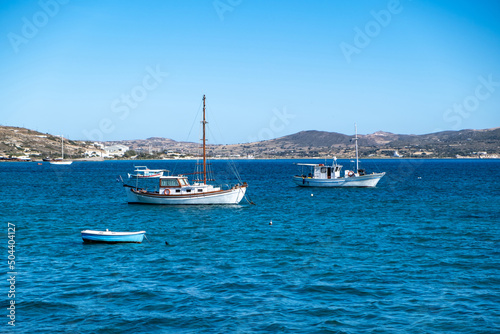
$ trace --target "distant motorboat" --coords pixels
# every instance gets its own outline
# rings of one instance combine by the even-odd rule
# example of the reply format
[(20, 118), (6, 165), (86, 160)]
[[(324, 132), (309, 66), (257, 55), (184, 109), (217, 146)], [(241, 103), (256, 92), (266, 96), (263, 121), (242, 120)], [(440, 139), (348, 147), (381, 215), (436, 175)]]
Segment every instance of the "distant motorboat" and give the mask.
[(55, 165), (71, 165), (73, 161), (69, 160), (64, 160), (64, 150), (63, 137), (61, 134), (61, 154), (62, 158), (53, 159), (49, 161), (50, 164)]
[(366, 174), (364, 169), (359, 168), (357, 137), (357, 128), (355, 125), (355, 131), (356, 163), (356, 170), (344, 170), (344, 176), (341, 175), (342, 165), (337, 164), (336, 158), (334, 157), (332, 165), (328, 166), (324, 164), (304, 164), (300, 163), (296, 165), (310, 167), (313, 171), (307, 175), (303, 174), (294, 176), (293, 180), (296, 185), (303, 187), (375, 187), (380, 180), (385, 174), (385, 172), (379, 173)]
[(128, 177), (131, 178), (158, 178), (162, 176), (163, 176), (164, 172), (168, 172), (168, 170), (158, 169), (150, 169), (146, 166), (133, 166), (137, 169), (134, 170), (135, 174), (128, 173)]
[(146, 231), (130, 232), (113, 232), (106, 229), (106, 231), (85, 230), (81, 231), (82, 240), (86, 243), (112, 243), (110, 244), (119, 243), (142, 243)]
[(13, 157), (9, 158), (9, 157), (0, 156), (0, 161), (17, 162), (30, 162), (33, 160), (27, 156)]

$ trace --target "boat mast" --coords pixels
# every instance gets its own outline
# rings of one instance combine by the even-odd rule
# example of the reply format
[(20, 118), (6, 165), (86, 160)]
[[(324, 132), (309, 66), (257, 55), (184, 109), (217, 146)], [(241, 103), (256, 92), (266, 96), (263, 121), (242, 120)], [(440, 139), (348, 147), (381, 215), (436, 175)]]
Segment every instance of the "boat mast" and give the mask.
[(203, 97), (203, 122), (202, 120), (203, 128), (203, 183), (206, 184), (206, 139), (205, 126), (207, 122), (206, 123), (205, 114), (205, 94)]
[(355, 122), (355, 143), (356, 159), (356, 172), (357, 174), (359, 169), (358, 164), (358, 144), (357, 129), (357, 125)]

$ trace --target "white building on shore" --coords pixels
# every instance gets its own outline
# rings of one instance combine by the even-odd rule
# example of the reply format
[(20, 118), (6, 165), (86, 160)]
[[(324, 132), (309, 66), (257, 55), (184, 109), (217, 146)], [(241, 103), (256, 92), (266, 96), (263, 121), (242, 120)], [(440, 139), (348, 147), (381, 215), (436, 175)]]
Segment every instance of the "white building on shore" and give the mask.
[(115, 145), (104, 147), (104, 149), (105, 153), (104, 153), (103, 157), (122, 157), (125, 153), (125, 152), (129, 150), (129, 147), (124, 145), (121, 145), (117, 144), (119, 145)]

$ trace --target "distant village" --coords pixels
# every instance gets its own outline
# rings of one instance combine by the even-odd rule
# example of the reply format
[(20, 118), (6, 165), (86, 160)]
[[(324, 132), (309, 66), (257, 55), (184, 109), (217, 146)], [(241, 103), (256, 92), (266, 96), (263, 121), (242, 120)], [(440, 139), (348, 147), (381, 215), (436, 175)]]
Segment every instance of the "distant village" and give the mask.
[[(108, 142), (76, 141), (23, 128), (0, 126), (0, 161), (37, 161), (63, 158), (77, 160), (88, 160), (95, 161), (113, 159), (192, 159), (201, 156), (200, 143), (180, 142), (165, 138), (156, 137), (139, 140), (128, 140)], [(363, 141), (359, 148), (360, 158), (452, 158), (465, 159), (469, 158), (500, 159), (499, 128), (488, 130), (467, 130), (418, 136), (410, 135), (398, 135), (382, 132), (369, 135), (359, 136)], [(345, 158), (351, 159), (355, 157), (355, 153), (350, 136), (334, 133), (306, 131), (275, 139), (251, 143), (222, 145), (207, 145), (207, 155), (213, 159), (279, 159), (336, 157), (340, 159)]]
[[(183, 149), (170, 150), (166, 148), (159, 149), (154, 147), (130, 149), (131, 147), (121, 144), (115, 144), (107, 146), (103, 143), (98, 142), (88, 143), (79, 149), (77, 153), (66, 154), (66, 157), (71, 159), (86, 160), (134, 159), (193, 159), (199, 157), (201, 153), (200, 149), (192, 147)], [(337, 156), (340, 158), (354, 158), (354, 151), (347, 149), (341, 152), (321, 151), (296, 150), (292, 150), (285, 152), (273, 149), (267, 151), (255, 150), (250, 153), (246, 153), (232, 149), (226, 145), (215, 146), (211, 144), (207, 151), (208, 156), (213, 159), (249, 159), (262, 158), (266, 159), (277, 158), (323, 158), (327, 156)], [(436, 158), (434, 152), (427, 150), (416, 150), (412, 151), (406, 147), (403, 152), (396, 150), (383, 150), (379, 152), (367, 154), (369, 152), (359, 153), (362, 158)], [(58, 157), (62, 156), (59, 152), (55, 152), (49, 157), (33, 148), (25, 147), (22, 152), (15, 155), (0, 155), (0, 161), (37, 161), (45, 158)], [(462, 159), (472, 158), (499, 159), (500, 155), (496, 154), (489, 154), (485, 151), (473, 152), (468, 155), (456, 155), (455, 158)]]

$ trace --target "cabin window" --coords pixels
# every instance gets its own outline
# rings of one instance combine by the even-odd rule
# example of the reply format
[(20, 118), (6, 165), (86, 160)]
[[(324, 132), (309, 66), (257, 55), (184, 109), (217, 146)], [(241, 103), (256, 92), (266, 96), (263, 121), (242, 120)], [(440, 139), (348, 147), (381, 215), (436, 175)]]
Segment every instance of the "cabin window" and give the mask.
[(176, 189), (176, 193), (180, 193), (180, 189)]
[(203, 190), (202, 189), (198, 189), (198, 192), (203, 192)]
[(191, 192), (191, 189), (187, 189), (186, 192), (189, 192), (187, 193)]
[(186, 179), (179, 179), (180, 184), (181, 186), (185, 186), (188, 185)]
[(179, 185), (179, 183), (177, 179), (161, 179), (161, 187), (178, 187)]
[(325, 167), (321, 167), (321, 173), (326, 173), (327, 172), (327, 168)]

